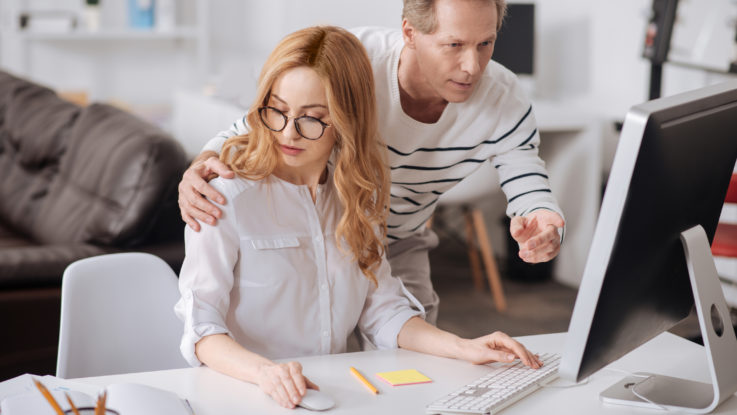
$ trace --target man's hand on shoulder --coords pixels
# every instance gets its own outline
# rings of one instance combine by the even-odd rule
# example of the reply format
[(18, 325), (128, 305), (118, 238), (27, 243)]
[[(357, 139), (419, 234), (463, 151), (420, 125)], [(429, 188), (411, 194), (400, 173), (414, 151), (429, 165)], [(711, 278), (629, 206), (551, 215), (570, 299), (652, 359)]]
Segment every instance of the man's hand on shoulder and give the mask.
[(185, 172), (178, 186), (179, 194), (178, 201), (182, 218), (194, 231), (200, 231), (200, 220), (213, 226), (223, 213), (210, 200), (214, 201), (222, 205), (226, 203), (225, 198), (211, 186), (207, 183), (215, 177), (234, 178), (234, 173), (224, 163), (220, 161), (217, 153), (210, 151), (205, 151), (196, 157), (189, 168)]
[(510, 226), (510, 232), (513, 238), (518, 242), (520, 249), (518, 254), (525, 262), (532, 263), (548, 262), (557, 256), (560, 250), (560, 236), (558, 232), (558, 228), (562, 228), (566, 223), (558, 213), (545, 209), (538, 209), (525, 216), (517, 216), (512, 218)]

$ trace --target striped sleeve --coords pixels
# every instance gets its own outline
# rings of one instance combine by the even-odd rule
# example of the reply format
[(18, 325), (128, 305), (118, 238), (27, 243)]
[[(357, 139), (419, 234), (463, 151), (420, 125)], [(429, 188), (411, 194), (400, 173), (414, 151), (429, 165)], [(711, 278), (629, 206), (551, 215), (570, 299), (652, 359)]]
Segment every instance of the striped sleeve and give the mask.
[(505, 150), (492, 157), (491, 162), (498, 171), (501, 189), (505, 192), (508, 203), (506, 212), (508, 216), (523, 216), (537, 209), (547, 209), (555, 212), (563, 217), (563, 213), (552, 193), (544, 161), (538, 155), (540, 140), (539, 132), (537, 131), (535, 118), (530, 109), (530, 114), (523, 119), (506, 140)]
[(246, 115), (244, 115), (232, 124), (229, 129), (222, 131), (218, 133), (206, 143), (201, 152), (208, 151), (213, 151), (219, 154), (226, 140), (231, 137), (247, 133)]

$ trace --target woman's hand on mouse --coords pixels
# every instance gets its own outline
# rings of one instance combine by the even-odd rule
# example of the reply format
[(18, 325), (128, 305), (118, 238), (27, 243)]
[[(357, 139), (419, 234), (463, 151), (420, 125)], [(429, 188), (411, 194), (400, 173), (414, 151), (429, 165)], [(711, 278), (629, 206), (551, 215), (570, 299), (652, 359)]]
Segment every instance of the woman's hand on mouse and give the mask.
[(285, 363), (278, 363), (264, 364), (259, 368), (257, 378), (257, 383), (262, 391), (269, 395), (280, 405), (286, 408), (292, 409), (299, 403), (306, 392), (307, 388), (319, 390), (319, 387), (302, 374), (302, 368), (301, 364), (295, 361)]

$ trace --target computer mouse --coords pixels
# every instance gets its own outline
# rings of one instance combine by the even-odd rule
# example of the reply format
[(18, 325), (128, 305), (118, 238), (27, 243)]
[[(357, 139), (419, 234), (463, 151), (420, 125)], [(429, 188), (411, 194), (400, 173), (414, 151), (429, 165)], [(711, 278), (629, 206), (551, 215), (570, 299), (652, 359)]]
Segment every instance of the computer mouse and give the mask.
[(307, 389), (306, 392), (298, 406), (302, 407), (309, 410), (319, 411), (323, 411), (331, 408), (335, 406), (335, 401), (327, 394), (323, 392), (312, 389)]

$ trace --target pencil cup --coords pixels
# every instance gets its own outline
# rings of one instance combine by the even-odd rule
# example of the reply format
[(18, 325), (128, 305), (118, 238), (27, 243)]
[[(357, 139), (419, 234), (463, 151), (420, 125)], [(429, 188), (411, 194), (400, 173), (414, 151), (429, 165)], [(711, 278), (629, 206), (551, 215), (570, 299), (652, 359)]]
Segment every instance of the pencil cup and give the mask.
[[(77, 408), (79, 415), (95, 415), (95, 407), (80, 407)], [(105, 409), (103, 413), (105, 415), (120, 415), (120, 413), (114, 410), (110, 409)], [(66, 415), (75, 415), (73, 409), (69, 409), (63, 412)]]

